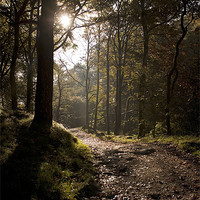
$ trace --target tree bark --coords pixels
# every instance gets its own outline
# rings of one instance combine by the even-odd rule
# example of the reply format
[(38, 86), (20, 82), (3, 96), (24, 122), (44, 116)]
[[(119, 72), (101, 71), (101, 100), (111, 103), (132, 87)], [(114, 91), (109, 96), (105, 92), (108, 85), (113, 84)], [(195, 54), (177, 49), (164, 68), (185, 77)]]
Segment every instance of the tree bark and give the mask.
[(54, 49), (53, 34), (54, 16), (56, 5), (56, 0), (42, 0), (42, 7), (41, 16), (39, 24), (39, 28), (38, 49), (38, 64), (37, 85), (36, 90), (35, 111), (35, 115), (32, 123), (32, 127), (37, 128), (38, 125), (41, 125), (42, 128), (49, 129), (52, 125), (52, 107), (53, 85), (53, 47)]

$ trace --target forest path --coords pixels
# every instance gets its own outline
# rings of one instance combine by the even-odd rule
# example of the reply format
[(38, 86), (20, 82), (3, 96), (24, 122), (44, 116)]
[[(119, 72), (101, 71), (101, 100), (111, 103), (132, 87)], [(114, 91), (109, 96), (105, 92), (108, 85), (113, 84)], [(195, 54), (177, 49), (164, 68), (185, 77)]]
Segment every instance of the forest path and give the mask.
[(97, 180), (100, 186), (101, 190), (97, 196), (88, 198), (95, 200), (99, 199), (104, 200), (110, 199), (117, 200), (142, 200), (159, 199), (164, 200), (168, 199), (173, 200), (179, 199), (186, 200), (200, 200), (200, 161), (191, 157), (172, 146), (168, 144), (151, 144), (137, 143), (127, 144), (104, 141), (98, 138), (95, 138), (84, 132), (76, 128), (72, 129), (68, 129), (69, 132), (81, 140), (85, 144), (89, 146), (94, 156), (94, 166), (97, 168), (98, 176)]

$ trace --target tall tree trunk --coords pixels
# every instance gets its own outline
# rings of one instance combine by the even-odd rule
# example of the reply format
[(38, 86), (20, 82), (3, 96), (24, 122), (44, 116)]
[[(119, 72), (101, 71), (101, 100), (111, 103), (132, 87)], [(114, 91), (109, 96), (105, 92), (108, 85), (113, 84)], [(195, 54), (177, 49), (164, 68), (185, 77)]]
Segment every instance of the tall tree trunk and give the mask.
[[(31, 22), (29, 25), (29, 30), (28, 45), (28, 49), (29, 63), (27, 73), (27, 99), (26, 108), (28, 112), (33, 112), (33, 55), (34, 53), (32, 49), (33, 49), (32, 44), (32, 34), (33, 26)], [(30, 20), (32, 21), (33, 17), (33, 11), (35, 2), (36, 1), (32, 2), (30, 6), (31, 6)]]
[(118, 9), (118, 19), (117, 21), (118, 25), (117, 29), (118, 47), (118, 60), (117, 71), (116, 78), (117, 76), (116, 85), (116, 99), (115, 116), (115, 127), (114, 131), (115, 135), (119, 135), (121, 128), (121, 101), (122, 83), (122, 47), (121, 43), (122, 43), (120, 36), (120, 8), (121, 4), (120, 2)]
[(19, 11), (15, 10), (15, 14), (14, 29), (14, 46), (13, 50), (11, 63), (10, 68), (10, 76), (11, 94), (11, 98), (12, 110), (16, 110), (17, 108), (17, 101), (16, 84), (15, 74), (16, 70), (16, 63), (18, 55), (19, 47), (19, 34), (20, 26), (19, 28), (20, 17), (24, 14), (24, 10), (26, 9), (27, 4), (29, 0), (24, 0), (24, 1)]
[[(175, 53), (173, 65), (167, 77), (167, 91), (166, 106), (165, 110), (166, 118), (167, 134), (170, 135), (172, 134), (171, 127), (171, 121), (170, 106), (171, 100), (173, 95), (174, 87), (178, 77), (178, 68), (177, 70), (178, 58), (180, 49), (179, 48), (183, 40), (187, 33), (187, 29), (190, 23), (192, 22), (193, 18), (192, 19), (185, 27), (184, 22), (184, 16), (186, 15), (187, 11), (187, 2), (186, 0), (182, 0), (183, 6), (183, 11), (181, 15), (181, 23), (180, 25), (182, 30), (182, 34), (178, 41), (176, 45), (176, 51)], [(173, 81), (172, 78), (173, 74), (174, 76)]]
[(96, 101), (95, 114), (94, 125), (94, 129), (96, 132), (97, 124), (97, 118), (98, 112), (99, 96), (99, 79), (100, 71), (99, 73), (100, 63), (100, 26), (99, 24), (98, 35), (98, 40), (97, 55), (97, 86), (96, 97)]
[(139, 109), (138, 118), (139, 122), (138, 135), (139, 138), (145, 136), (145, 128), (144, 111), (145, 91), (145, 87), (146, 77), (145, 70), (147, 67), (148, 54), (149, 46), (148, 48), (149, 42), (149, 36), (147, 24), (147, 17), (145, 11), (145, 5), (144, 0), (141, 0), (141, 20), (143, 31), (143, 41), (144, 39), (143, 48), (143, 57), (141, 73), (139, 87), (138, 95), (139, 103)]
[(106, 118), (107, 116), (106, 121), (107, 123), (106, 126), (108, 136), (110, 133), (110, 104), (109, 100), (110, 88), (110, 77), (109, 73), (110, 69), (109, 56), (109, 46), (111, 34), (109, 33), (108, 39), (107, 42), (107, 50), (106, 57), (107, 65), (106, 69), (107, 77), (107, 85), (106, 96), (107, 94), (106, 99)]
[(90, 42), (89, 44), (89, 39), (88, 37), (87, 52), (87, 59), (86, 74), (86, 129), (89, 130), (89, 48)]
[[(117, 71), (116, 78), (117, 76), (116, 85), (116, 98), (115, 115), (115, 129), (114, 131), (115, 135), (119, 135), (121, 128), (121, 99), (122, 83), (122, 77), (121, 66), (119, 65), (117, 69)], [(119, 60), (121, 60), (120, 57)]]
[(15, 18), (14, 33), (14, 47), (13, 51), (11, 64), (10, 69), (11, 69), (10, 72), (10, 78), (11, 92), (11, 96), (12, 110), (16, 110), (17, 108), (17, 101), (16, 84), (15, 76), (16, 70), (16, 63), (18, 55), (19, 45), (19, 20), (18, 16), (16, 20)]
[(28, 1), (29, 0), (24, 0), (24, 1), (19, 11), (15, 10), (15, 14), (14, 29), (14, 46), (12, 55), (12, 59), (10, 67), (10, 80), (11, 94), (11, 98), (12, 110), (16, 110), (17, 108), (17, 92), (15, 76), (16, 67), (17, 59), (19, 48), (19, 26), (20, 18), (24, 13), (24, 9), (25, 11)]
[(42, 0), (42, 7), (41, 16), (39, 24), (39, 28), (38, 49), (38, 65), (37, 86), (36, 90), (35, 111), (35, 115), (32, 123), (32, 127), (36, 129), (39, 124), (42, 128), (49, 129), (52, 125), (52, 107), (53, 85), (53, 46), (54, 48), (53, 35), (54, 16), (56, 5), (56, 0)]

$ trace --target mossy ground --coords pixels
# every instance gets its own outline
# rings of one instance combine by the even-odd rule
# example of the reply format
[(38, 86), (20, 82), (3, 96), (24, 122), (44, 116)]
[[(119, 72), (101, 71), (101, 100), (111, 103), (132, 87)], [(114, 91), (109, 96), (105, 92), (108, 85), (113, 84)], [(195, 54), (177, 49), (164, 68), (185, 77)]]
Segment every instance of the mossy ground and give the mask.
[(177, 135), (167, 136), (169, 135), (158, 133), (160, 134), (155, 134), (155, 136), (154, 138), (152, 134), (146, 134), (146, 136), (142, 138), (138, 139), (138, 138), (137, 134), (127, 135), (114, 135), (114, 133), (112, 133), (109, 135), (108, 135), (104, 132), (99, 132), (95, 133), (89, 133), (93, 136), (97, 136), (106, 141), (120, 142), (125, 143), (134, 143), (138, 142), (147, 143), (156, 143), (154, 142), (163, 143), (169, 143), (174, 145), (188, 153), (191, 153), (192, 155), (200, 158), (200, 137), (192, 135)]
[(38, 132), (30, 131), (29, 128), (32, 120), (32, 116), (23, 112), (24, 111), (13, 112), (0, 109), (1, 139), (0, 155), (1, 169), (1, 200), (18, 199), (25, 200), (30, 199), (34, 200), (45, 199), (51, 200), (64, 199), (81, 199), (83, 195), (89, 195), (90, 189), (94, 183), (95, 172), (92, 163), (92, 156), (89, 148), (83, 144), (76, 138), (67, 132), (63, 126), (56, 123), (54, 123), (49, 134)]

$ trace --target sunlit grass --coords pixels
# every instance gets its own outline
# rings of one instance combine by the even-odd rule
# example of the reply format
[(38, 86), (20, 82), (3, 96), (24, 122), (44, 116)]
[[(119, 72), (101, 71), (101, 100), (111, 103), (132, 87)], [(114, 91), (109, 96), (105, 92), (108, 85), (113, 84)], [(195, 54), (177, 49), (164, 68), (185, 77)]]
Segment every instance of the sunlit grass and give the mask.
[(169, 136), (165, 134), (154, 134), (156, 135), (154, 138), (152, 134), (146, 134), (146, 136), (142, 138), (138, 139), (137, 134), (133, 134), (129, 136), (122, 135), (114, 135), (114, 133), (112, 131), (110, 135), (107, 135), (106, 132), (99, 132), (99, 130), (96, 134), (92, 133), (94, 134), (89, 133), (94, 137), (98, 137), (106, 141), (120, 142), (123, 143), (136, 143), (140, 142), (147, 143), (160, 143), (171, 144), (178, 147), (179, 148), (186, 152), (190, 153), (195, 156), (198, 157), (200, 157), (200, 137), (199, 137), (192, 135), (182, 135), (184, 136), (178, 135), (180, 136), (175, 135)]

